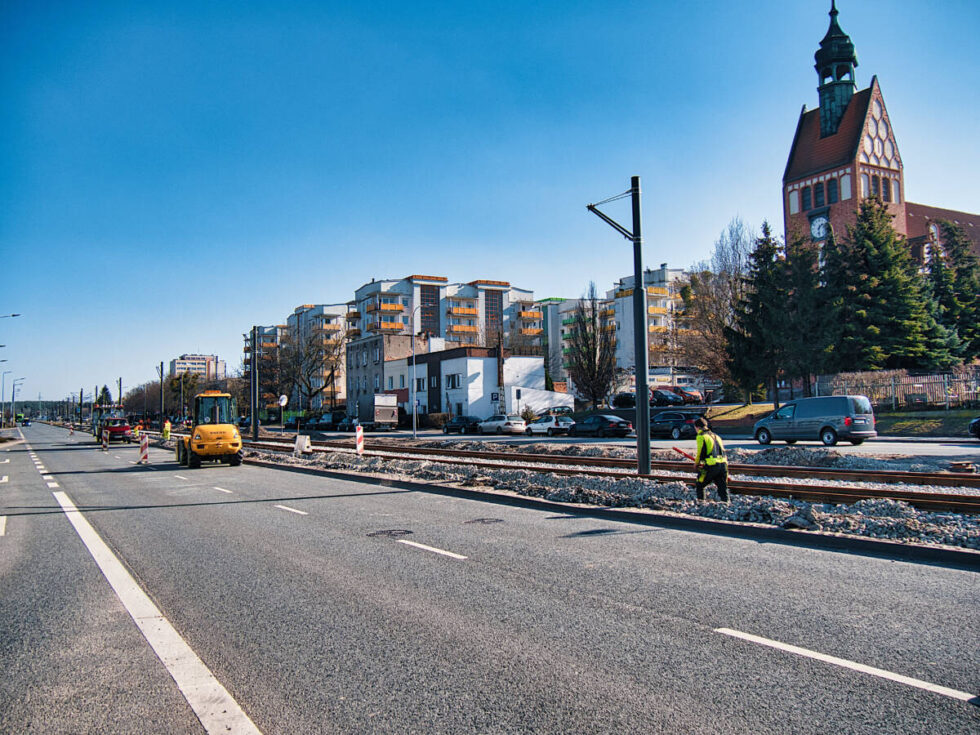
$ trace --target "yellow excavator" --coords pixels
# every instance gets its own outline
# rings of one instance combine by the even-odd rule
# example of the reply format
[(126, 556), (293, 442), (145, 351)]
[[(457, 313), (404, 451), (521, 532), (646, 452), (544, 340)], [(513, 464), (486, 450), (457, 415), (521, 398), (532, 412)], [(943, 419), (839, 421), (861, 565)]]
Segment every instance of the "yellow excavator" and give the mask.
[(194, 397), (193, 408), (193, 421), (189, 436), (178, 437), (176, 445), (176, 457), (179, 464), (198, 469), (203, 461), (219, 461), (236, 467), (242, 463), (242, 440), (235, 422), (237, 415), (235, 402), (230, 394), (217, 391), (204, 391)]

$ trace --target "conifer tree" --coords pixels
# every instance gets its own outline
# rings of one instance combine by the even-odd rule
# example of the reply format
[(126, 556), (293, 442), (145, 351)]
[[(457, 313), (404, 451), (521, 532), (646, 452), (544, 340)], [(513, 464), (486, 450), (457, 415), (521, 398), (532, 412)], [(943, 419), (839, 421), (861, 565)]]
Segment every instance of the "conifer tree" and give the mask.
[(980, 260), (973, 254), (970, 241), (961, 227), (947, 221), (940, 221), (942, 248), (941, 252), (933, 252), (928, 265), (933, 296), (938, 301), (941, 322), (945, 326), (956, 331), (961, 343), (961, 356), (968, 363), (980, 356)]
[(785, 354), (785, 370), (790, 378), (803, 377), (806, 395), (810, 395), (811, 376), (823, 370), (828, 362), (826, 312), (823, 302), (824, 293), (820, 281), (819, 246), (803, 235), (786, 243), (783, 281), (786, 297), (782, 343)]
[(773, 236), (769, 224), (764, 221), (761, 236), (757, 239), (750, 257), (749, 273), (747, 279), (747, 294), (736, 316), (736, 326), (728, 331), (728, 342), (731, 372), (742, 387), (752, 390), (760, 381), (770, 385), (773, 392), (774, 404), (778, 405), (777, 381), (782, 370), (785, 353), (783, 341), (786, 331), (784, 273), (785, 265), (781, 246)]

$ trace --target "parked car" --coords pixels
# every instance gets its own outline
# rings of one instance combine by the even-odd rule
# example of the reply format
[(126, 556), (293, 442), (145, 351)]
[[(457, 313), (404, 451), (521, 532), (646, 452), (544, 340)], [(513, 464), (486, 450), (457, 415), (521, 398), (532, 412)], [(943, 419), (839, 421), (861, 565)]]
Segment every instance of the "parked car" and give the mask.
[(283, 425), (283, 429), (287, 431), (296, 431), (298, 426), (298, 419), (294, 417), (294, 418), (287, 419)]
[(664, 411), (656, 414), (650, 420), (650, 436), (668, 436), (675, 440), (694, 437), (698, 434), (693, 422), (698, 418), (698, 414), (675, 411)]
[(541, 412), (541, 415), (569, 416), (573, 413), (573, 409), (568, 406), (558, 406), (554, 407), (548, 408)]
[(559, 434), (568, 434), (571, 428), (576, 422), (569, 417), (565, 416), (557, 416), (545, 415), (531, 422), (527, 426), (526, 432), (528, 435), (539, 434), (545, 434), (548, 436), (553, 436)]
[(515, 414), (507, 415), (498, 414), (490, 417), (479, 423), (478, 427), (480, 434), (493, 433), (500, 434), (504, 433), (523, 434), (526, 430), (526, 422), (520, 416)]
[(613, 398), (610, 405), (614, 408), (631, 408), (635, 407), (636, 403), (635, 395), (632, 393), (618, 393)]
[(477, 417), (465, 416), (455, 416), (446, 423), (443, 427), (443, 434), (458, 433), (465, 434), (478, 432), (481, 419)]
[(788, 402), (768, 416), (757, 422), (754, 427), (754, 436), (760, 444), (768, 444), (775, 439), (791, 444), (799, 440), (820, 440), (825, 446), (834, 446), (840, 438), (858, 446), (867, 439), (876, 437), (875, 420), (871, 403), (867, 397), (859, 395), (831, 396), (796, 399)]
[(681, 397), (685, 405), (686, 404), (699, 404), (703, 403), (703, 397), (699, 390), (675, 385), (671, 386), (666, 386), (666, 390), (670, 391)]
[(655, 389), (651, 395), (651, 404), (658, 406), (679, 406), (684, 404), (684, 398), (671, 391), (663, 389)]
[(348, 416), (344, 416), (340, 421), (336, 423), (334, 429), (341, 432), (353, 432), (357, 423), (355, 418)]
[(243, 416), (238, 419), (238, 424), (240, 428), (246, 428), (251, 426), (251, 418), (247, 416)]
[(969, 425), (969, 431), (972, 435), (978, 439), (980, 439), (980, 417), (979, 417), (972, 420)]
[(632, 424), (616, 416), (606, 415), (593, 415), (575, 423), (570, 427), (569, 436), (586, 435), (594, 435), (599, 437), (612, 436), (627, 436), (633, 429)]

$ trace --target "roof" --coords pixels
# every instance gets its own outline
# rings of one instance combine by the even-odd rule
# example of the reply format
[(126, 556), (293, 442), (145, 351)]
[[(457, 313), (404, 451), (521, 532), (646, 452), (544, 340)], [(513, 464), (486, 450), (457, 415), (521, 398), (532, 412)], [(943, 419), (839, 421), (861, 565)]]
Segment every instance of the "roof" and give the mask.
[(475, 280), (468, 283), (467, 285), (477, 286), (500, 287), (510, 287), (510, 283), (505, 281), (487, 280)]
[(945, 220), (960, 226), (968, 237), (973, 243), (975, 253), (980, 257), (980, 215), (935, 207), (910, 202), (906, 202), (906, 225), (907, 239), (912, 240), (928, 237), (928, 223), (938, 220)]
[(877, 79), (873, 78), (871, 87), (856, 92), (850, 100), (835, 134), (820, 138), (820, 110), (802, 111), (783, 178), (785, 184), (809, 175), (851, 163), (856, 157), (874, 88), (877, 84)]
[(406, 277), (404, 280), (421, 280), (428, 281), (447, 282), (448, 278), (441, 276), (434, 276), (426, 275), (414, 274)]

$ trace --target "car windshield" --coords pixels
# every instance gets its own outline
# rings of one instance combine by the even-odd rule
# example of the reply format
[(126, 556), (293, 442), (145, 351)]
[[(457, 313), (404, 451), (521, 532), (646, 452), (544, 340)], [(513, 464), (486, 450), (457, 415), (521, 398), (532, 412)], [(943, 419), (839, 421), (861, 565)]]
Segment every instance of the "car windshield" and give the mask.
[(505, 418), (509, 421), (522, 421), (523, 419), (518, 415), (509, 415)]
[(107, 425), (112, 426), (123, 426), (127, 425), (127, 421), (124, 419), (107, 419)]

